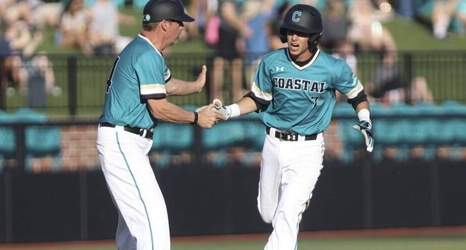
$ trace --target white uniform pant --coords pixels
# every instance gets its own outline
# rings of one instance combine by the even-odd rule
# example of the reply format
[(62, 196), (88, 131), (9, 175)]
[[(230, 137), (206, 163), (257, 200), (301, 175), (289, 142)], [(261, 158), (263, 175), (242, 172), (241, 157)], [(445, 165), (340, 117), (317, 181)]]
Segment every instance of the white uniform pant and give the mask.
[(324, 141), (322, 133), (317, 136), (316, 140), (300, 141), (281, 141), (273, 136), (267, 134), (262, 153), (262, 157), (259, 186), (257, 202), (259, 212), (265, 223), (272, 223), (273, 230), (264, 249), (267, 250), (292, 250), (297, 249), (297, 238), (302, 214), (306, 208), (306, 203), (311, 197), (323, 165), (324, 145)]
[(168, 216), (165, 202), (162, 194), (149, 161), (148, 153), (152, 145), (152, 140), (147, 139), (123, 130), (120, 125), (115, 128), (103, 127), (98, 128), (97, 145), (101, 166), (106, 182), (119, 214), (116, 238), (118, 249), (123, 250), (166, 250), (170, 249), (170, 238)]

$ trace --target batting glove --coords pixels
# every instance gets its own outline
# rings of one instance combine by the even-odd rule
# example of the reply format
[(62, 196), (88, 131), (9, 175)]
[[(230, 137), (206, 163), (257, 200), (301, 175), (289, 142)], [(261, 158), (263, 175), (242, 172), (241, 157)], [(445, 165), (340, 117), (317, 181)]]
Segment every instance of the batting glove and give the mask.
[[(231, 108), (227, 106), (223, 106), (222, 102), (218, 99), (214, 99), (213, 103), (214, 105), (214, 106), (211, 110), (212, 112), (217, 113), (225, 117), (225, 120), (229, 119), (231, 115)], [(208, 105), (207, 105), (200, 107), (197, 110), (196, 108), (196, 112), (199, 112), (205, 109)]]
[(372, 134), (372, 124), (370, 120), (366, 121), (367, 120), (361, 120), (358, 124), (354, 125), (353, 128), (360, 131), (364, 137), (366, 146), (368, 148), (366, 148), (368, 152), (372, 152), (374, 144), (374, 140)]
[(228, 120), (230, 117), (232, 112), (230, 107), (228, 106), (224, 106), (220, 100), (219, 99), (215, 99), (213, 102), (214, 106), (211, 111), (215, 113), (217, 113), (225, 117), (225, 120)]

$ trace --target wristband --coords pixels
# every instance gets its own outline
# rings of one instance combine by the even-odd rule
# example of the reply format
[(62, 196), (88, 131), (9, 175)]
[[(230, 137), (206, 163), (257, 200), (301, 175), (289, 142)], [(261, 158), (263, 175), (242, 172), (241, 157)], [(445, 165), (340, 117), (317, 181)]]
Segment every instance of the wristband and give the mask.
[(370, 113), (368, 109), (362, 109), (358, 112), (357, 116), (358, 114), (359, 121), (370, 121)]
[(194, 115), (194, 121), (190, 124), (195, 125), (198, 123), (198, 113), (199, 112), (193, 111)]
[(235, 117), (240, 116), (240, 109), (238, 104), (235, 103), (228, 106), (230, 108), (231, 112), (230, 117)]

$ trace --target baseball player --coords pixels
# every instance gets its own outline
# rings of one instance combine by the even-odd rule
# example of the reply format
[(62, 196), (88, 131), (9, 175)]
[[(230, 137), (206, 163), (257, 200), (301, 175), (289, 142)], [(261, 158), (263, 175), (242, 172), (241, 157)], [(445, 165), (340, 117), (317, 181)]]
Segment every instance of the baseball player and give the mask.
[[(191, 22), (195, 20), (184, 12), (184, 7), (179, 0), (149, 0), (143, 10), (142, 30), (116, 58), (107, 81), (105, 101), (98, 129), (97, 144), (101, 166), (108, 187), (119, 215), (116, 235), (117, 249), (166, 250), (170, 249), (170, 240), (169, 225), (165, 202), (149, 161), (148, 153), (152, 146), (152, 135), (157, 132), (157, 121), (162, 120), (175, 123), (193, 123), (205, 128), (211, 128), (221, 115), (211, 112), (209, 108), (199, 112), (188, 111), (166, 100), (167, 95), (187, 95), (200, 92), (204, 88), (206, 77), (206, 66), (204, 65), (196, 81), (186, 81), (173, 78), (161, 52), (170, 45), (175, 44), (184, 28), (184, 22)], [(173, 134), (174, 141), (178, 135)]]
[(239, 101), (229, 106), (222, 106), (220, 100), (214, 100), (215, 106), (212, 110), (224, 115), (226, 119), (257, 111), (266, 127), (266, 135), (262, 153), (262, 159), (257, 201), (259, 212), (264, 222), (273, 224), (273, 230), (264, 249), (269, 250), (297, 250), (297, 237), (302, 216), (308, 205), (323, 165), (324, 143), (324, 131), (328, 128), (336, 101), (336, 91), (342, 92), (353, 107), (360, 121), (354, 127), (364, 135), (368, 153), (372, 151), (374, 142), (371, 131), (372, 127), (370, 118), (369, 105), (362, 85), (357, 77), (343, 60), (334, 58), (330, 55), (320, 50), (317, 46), (323, 30), (321, 15), (317, 9), (308, 5), (298, 4), (293, 6), (287, 11), (280, 29), (281, 40), (288, 46), (271, 52), (263, 57), (256, 71), (250, 92)]

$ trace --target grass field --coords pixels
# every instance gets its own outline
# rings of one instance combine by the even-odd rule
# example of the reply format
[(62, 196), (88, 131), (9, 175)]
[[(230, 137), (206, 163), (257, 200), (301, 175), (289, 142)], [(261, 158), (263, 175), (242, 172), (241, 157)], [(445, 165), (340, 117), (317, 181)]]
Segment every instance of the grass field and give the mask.
[[(436, 228), (424, 229), (393, 229), (358, 231), (301, 232), (298, 248), (300, 250), (453, 250), (466, 249), (466, 228), (462, 227), (441, 229)], [(268, 237), (268, 234), (253, 234), (249, 235), (238, 235), (183, 237), (173, 237), (172, 250), (254, 250), (263, 249), (265, 243)], [(94, 250), (113, 250), (117, 248), (112, 241), (101, 241), (95, 242), (55, 243), (24, 244), (16, 245), (0, 245), (0, 250)]]

